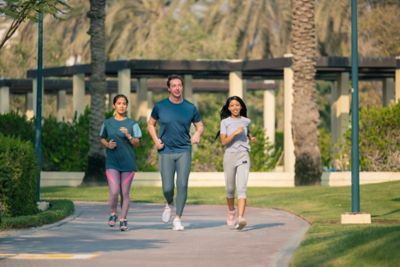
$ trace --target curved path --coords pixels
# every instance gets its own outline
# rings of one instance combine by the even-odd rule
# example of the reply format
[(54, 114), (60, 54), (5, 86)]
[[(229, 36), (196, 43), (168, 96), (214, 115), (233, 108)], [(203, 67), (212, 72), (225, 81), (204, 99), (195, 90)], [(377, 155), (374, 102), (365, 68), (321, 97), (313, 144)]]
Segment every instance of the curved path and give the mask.
[(178, 232), (171, 230), (171, 225), (162, 223), (160, 217), (163, 206), (158, 204), (148, 204), (132, 203), (128, 217), (130, 229), (128, 232), (120, 232), (118, 228), (111, 228), (106, 225), (108, 207), (105, 203), (90, 203), (76, 202), (76, 210), (74, 215), (59, 223), (35, 229), (21, 231), (0, 233), (0, 266), (39, 266), (43, 267), (52, 266), (94, 266), (98, 267), (123, 266), (205, 266), (209, 267), (218, 266), (228, 267), (245, 266), (289, 266), (291, 256), (300, 243), (309, 226), (307, 222), (287, 212), (271, 209), (247, 208), (246, 213), (249, 226), (240, 231), (231, 229), (225, 225), (226, 213), (226, 207), (222, 206), (192, 205), (187, 205), (184, 212), (183, 223), (186, 231)]

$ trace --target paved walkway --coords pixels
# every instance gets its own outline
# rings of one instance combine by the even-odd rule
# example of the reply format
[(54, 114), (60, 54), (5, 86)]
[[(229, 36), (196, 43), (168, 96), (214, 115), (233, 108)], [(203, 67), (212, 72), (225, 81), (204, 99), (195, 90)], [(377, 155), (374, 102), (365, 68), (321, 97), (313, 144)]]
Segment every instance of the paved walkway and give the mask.
[(288, 266), (293, 252), (297, 248), (309, 226), (307, 222), (291, 214), (281, 211), (272, 209), (248, 208), (246, 212), (248, 226), (240, 231), (231, 229), (225, 225), (226, 207), (222, 206), (190, 205), (186, 206), (183, 219), (185, 231), (179, 232), (171, 230), (171, 225), (162, 223), (160, 217), (163, 206), (158, 204), (146, 204), (132, 203), (128, 217), (130, 229), (128, 232), (120, 232), (118, 228), (111, 228), (106, 225), (108, 207), (105, 203), (87, 203), (77, 202), (75, 214), (59, 223), (30, 230), (0, 233), (0, 266), (4, 267), (11, 266), (94, 266), (98, 267), (123, 266), (194, 266), (205, 266), (209, 267), (218, 266), (228, 267), (245, 266)]

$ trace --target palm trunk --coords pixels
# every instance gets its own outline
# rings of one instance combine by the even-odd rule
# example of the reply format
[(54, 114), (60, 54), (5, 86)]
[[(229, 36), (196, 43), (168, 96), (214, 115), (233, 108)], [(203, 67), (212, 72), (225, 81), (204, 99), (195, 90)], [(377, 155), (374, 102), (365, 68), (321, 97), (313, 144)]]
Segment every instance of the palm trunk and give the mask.
[(316, 85), (315, 81), (316, 47), (315, 18), (315, 0), (292, 0), (292, 45), (294, 80), (293, 107), (292, 126), (295, 151), (295, 185), (316, 184), (320, 183), (321, 173), (321, 160), (320, 151), (318, 145), (318, 136), (319, 114), (315, 99), (315, 91)]
[(106, 66), (105, 43), (105, 10), (106, 0), (90, 0), (90, 10), (87, 15), (90, 19), (90, 28), (89, 32), (90, 36), (91, 64), (91, 70), (90, 85), (91, 105), (89, 117), (89, 142), (90, 146), (88, 158), (88, 164), (83, 183), (88, 184), (97, 184), (105, 182), (105, 161), (104, 150), (100, 143), (99, 133), (104, 117), (104, 112), (105, 108), (104, 99), (106, 84), (105, 68)]

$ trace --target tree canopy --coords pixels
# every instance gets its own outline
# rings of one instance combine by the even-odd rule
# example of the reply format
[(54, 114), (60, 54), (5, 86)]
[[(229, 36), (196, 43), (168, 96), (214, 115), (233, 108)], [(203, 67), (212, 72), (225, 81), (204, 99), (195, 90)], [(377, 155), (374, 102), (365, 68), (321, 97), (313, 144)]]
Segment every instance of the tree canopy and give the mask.
[(55, 16), (62, 14), (66, 11), (64, 10), (70, 8), (64, 1), (60, 0), (43, 0), (39, 1), (35, 0), (5, 0), (3, 4), (0, 7), (0, 13), (13, 19), (12, 23), (6, 33), (3, 37), (0, 43), (0, 50), (4, 45), (9, 40), (19, 27), (24, 20), (38, 21), (38, 13), (42, 12), (45, 13), (51, 14)]

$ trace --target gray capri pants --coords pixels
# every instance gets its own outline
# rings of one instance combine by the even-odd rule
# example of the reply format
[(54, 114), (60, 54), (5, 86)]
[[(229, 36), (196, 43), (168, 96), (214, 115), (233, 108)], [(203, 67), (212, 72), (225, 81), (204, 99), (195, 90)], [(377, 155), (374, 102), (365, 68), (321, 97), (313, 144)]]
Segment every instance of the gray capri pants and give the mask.
[(247, 189), (247, 185), (250, 167), (250, 159), (248, 151), (241, 151), (237, 152), (225, 152), (224, 155), (224, 163), (223, 161), (225, 179), (226, 191), (226, 198), (235, 198), (235, 186), (236, 184), (237, 194), (239, 199), (244, 199), (248, 196), (246, 195)]

